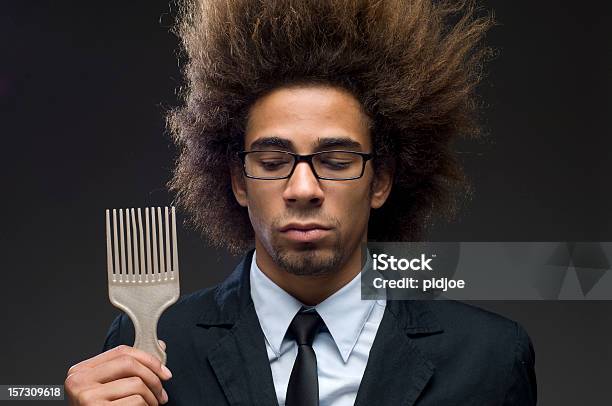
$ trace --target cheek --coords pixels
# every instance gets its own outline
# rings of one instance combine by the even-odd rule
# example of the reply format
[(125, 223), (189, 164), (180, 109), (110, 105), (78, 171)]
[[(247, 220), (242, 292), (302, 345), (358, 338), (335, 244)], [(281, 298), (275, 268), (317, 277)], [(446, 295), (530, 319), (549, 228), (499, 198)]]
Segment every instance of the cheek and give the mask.
[(275, 208), (276, 204), (273, 197), (279, 194), (258, 185), (257, 187), (247, 186), (248, 202), (248, 211), (251, 222), (256, 231), (260, 233), (265, 232), (270, 227), (270, 223), (273, 219), (274, 213), (279, 213)]
[(342, 229), (351, 234), (358, 232), (365, 227), (367, 223), (370, 209), (369, 198), (369, 185), (365, 184), (358, 187), (349, 188), (347, 187), (345, 191), (339, 188), (329, 194), (327, 199), (333, 208), (334, 214), (340, 221)]

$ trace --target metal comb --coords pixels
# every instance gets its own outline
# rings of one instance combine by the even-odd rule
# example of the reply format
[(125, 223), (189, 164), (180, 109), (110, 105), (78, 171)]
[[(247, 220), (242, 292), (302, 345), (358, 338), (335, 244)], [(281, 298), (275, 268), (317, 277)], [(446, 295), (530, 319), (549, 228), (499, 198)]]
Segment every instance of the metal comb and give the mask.
[(109, 298), (113, 305), (126, 313), (132, 321), (135, 331), (134, 347), (156, 356), (165, 364), (166, 354), (157, 341), (157, 323), (162, 313), (180, 297), (175, 207), (171, 207), (171, 216), (166, 206), (162, 215), (162, 208), (144, 208), (144, 232), (141, 209), (112, 209), (112, 221), (110, 208), (106, 210), (107, 263)]

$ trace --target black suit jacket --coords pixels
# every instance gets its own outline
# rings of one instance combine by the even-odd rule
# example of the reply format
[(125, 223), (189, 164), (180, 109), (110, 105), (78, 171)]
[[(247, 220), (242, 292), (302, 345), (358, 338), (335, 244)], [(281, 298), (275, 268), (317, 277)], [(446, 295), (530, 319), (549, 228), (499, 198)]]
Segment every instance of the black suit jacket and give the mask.
[[(536, 404), (536, 387), (533, 349), (527, 334), (517, 323), (492, 313), (455, 301), (388, 301), (383, 317), (370, 353), (355, 405), (431, 406), (448, 405), (469, 405), (480, 406), (513, 405), (528, 406)], [(169, 396), (169, 405), (278, 405), (263, 335), (250, 295), (249, 272), (253, 251), (250, 251), (223, 284), (184, 296), (163, 314), (158, 325), (158, 336), (167, 343), (167, 365), (174, 376), (163, 384)], [(103, 351), (121, 344), (134, 345), (134, 328), (128, 316), (121, 313), (113, 322), (107, 335)]]

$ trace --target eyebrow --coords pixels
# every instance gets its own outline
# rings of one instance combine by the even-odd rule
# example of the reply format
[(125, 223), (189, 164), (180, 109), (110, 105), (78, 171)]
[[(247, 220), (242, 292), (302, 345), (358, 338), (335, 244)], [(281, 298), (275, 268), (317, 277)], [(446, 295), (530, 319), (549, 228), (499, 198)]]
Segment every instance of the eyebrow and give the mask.
[(290, 140), (282, 138), (276, 136), (267, 137), (259, 138), (252, 143), (250, 147), (252, 149), (257, 149), (269, 147), (276, 147), (282, 149), (293, 150), (293, 144)]
[(357, 149), (361, 149), (362, 145), (358, 142), (348, 137), (327, 137), (325, 138), (317, 138), (315, 150), (318, 151), (334, 148)]
[[(333, 148), (343, 148), (360, 150), (362, 146), (358, 141), (348, 137), (327, 137), (323, 138), (319, 137), (316, 141), (315, 146), (315, 152), (326, 150)], [(289, 150), (294, 150), (294, 146), (291, 140), (275, 136), (268, 137), (259, 138), (252, 143), (250, 147), (252, 149), (256, 149), (270, 147), (274, 147)]]

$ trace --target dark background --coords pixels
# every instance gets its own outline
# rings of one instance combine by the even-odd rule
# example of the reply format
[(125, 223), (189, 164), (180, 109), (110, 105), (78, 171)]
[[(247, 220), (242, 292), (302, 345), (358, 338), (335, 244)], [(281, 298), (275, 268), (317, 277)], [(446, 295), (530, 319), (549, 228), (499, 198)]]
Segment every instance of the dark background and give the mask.
[[(172, 200), (165, 188), (176, 152), (164, 127), (164, 110), (177, 103), (176, 90), (181, 82), (177, 56), (178, 40), (168, 32), (174, 10), (165, 2), (32, 2), (4, 1), (0, 13), (0, 110), (2, 194), (0, 236), (2, 326), (0, 336), (0, 384), (62, 384), (69, 366), (100, 352), (107, 328), (118, 311), (107, 301), (104, 208), (168, 205)], [(572, 1), (522, 1), (486, 1), (485, 7), (494, 9), (499, 25), (492, 30), (486, 41), (501, 51), (480, 90), (488, 105), (482, 118), (490, 134), (488, 143), (461, 144), (462, 156), (477, 193), (454, 224), (439, 224), (431, 238), (441, 241), (612, 241), (611, 134), (609, 121), (611, 84), (610, 3), (587, 3), (583, 7)], [(606, 302), (478, 302), (482, 306), (517, 320), (525, 326), (535, 343), (540, 405), (599, 405), (609, 402), (612, 366), (612, 301)], [(207, 247), (195, 232), (180, 226), (181, 280), (183, 294), (221, 281), (239, 260)]]

